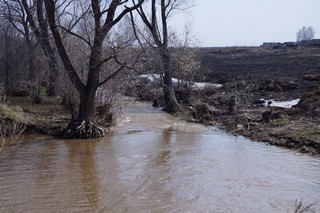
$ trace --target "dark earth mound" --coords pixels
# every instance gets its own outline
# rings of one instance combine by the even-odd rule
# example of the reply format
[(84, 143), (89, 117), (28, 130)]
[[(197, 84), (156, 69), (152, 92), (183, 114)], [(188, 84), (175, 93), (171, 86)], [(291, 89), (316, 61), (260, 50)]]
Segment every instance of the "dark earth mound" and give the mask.
[[(255, 140), (267, 142), (271, 144), (286, 147), (301, 152), (319, 156), (320, 152), (320, 47), (309, 47), (278, 49), (268, 49), (260, 47), (227, 47), (225, 48), (203, 48), (200, 50), (203, 70), (205, 70), (203, 74), (199, 74), (198, 79), (202, 79), (206, 75), (206, 81), (214, 83), (219, 83), (225, 85), (214, 93), (207, 95), (202, 99), (209, 107), (215, 109), (210, 111), (210, 115), (205, 122), (209, 124), (218, 125), (230, 132), (236, 134), (240, 134)], [(263, 107), (261, 99), (287, 101), (297, 99), (301, 99), (299, 103), (290, 109), (285, 109), (271, 106)]]
[[(315, 83), (303, 76), (318, 74), (320, 73), (320, 48), (299, 48), (295, 49), (291, 48), (285, 49), (269, 49), (257, 47), (232, 47), (228, 48), (205, 48), (201, 49), (201, 57), (203, 66), (208, 70), (208, 80), (217, 83), (225, 84), (228, 83), (233, 82), (240, 78), (257, 85), (263, 90), (262, 95), (269, 96), (268, 98), (275, 98), (283, 96), (287, 97), (296, 98), (301, 97), (303, 93), (310, 91), (313, 87)], [(271, 85), (270, 82), (278, 82), (278, 84)], [(274, 92), (283, 92), (279, 94), (274, 94)], [(264, 90), (266, 86), (268, 88)]]

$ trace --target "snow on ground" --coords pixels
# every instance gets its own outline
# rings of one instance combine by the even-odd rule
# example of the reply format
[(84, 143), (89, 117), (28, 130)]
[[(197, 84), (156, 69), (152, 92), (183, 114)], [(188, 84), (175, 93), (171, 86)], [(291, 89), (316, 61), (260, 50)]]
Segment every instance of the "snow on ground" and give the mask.
[[(206, 87), (212, 87), (219, 88), (223, 86), (224, 85), (218, 84), (207, 83), (201, 82), (191, 82), (180, 80), (180, 84), (181, 83), (187, 83), (192, 85), (192, 88), (197, 89), (204, 89)], [(159, 82), (161, 79), (161, 75), (159, 74), (143, 74), (145, 75), (140, 75), (135, 78), (142, 79), (146, 79), (150, 82)], [(172, 81), (175, 87), (178, 84), (179, 80), (176, 78), (172, 78)]]
[[(271, 99), (272, 100), (267, 100), (261, 99), (261, 101), (264, 101), (263, 106), (267, 107), (268, 106), (278, 107), (283, 108), (290, 108), (295, 105), (300, 101), (300, 99), (296, 99), (288, 101), (278, 101)], [(270, 102), (272, 103), (268, 105), (269, 102)]]
[(224, 85), (220, 84), (204, 83), (198, 82), (194, 82), (193, 85), (194, 88), (200, 89), (204, 89), (206, 87), (211, 87), (220, 88)]
[(143, 74), (145, 75), (140, 75), (135, 78), (140, 79), (147, 79), (151, 82), (157, 81), (161, 79), (161, 75), (159, 74)]

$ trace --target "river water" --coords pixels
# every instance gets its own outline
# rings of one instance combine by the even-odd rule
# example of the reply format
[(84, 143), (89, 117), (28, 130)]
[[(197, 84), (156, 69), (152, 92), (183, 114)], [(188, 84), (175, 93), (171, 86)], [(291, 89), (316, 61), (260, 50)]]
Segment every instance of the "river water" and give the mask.
[[(269, 212), (293, 212), (296, 200), (302, 200), (306, 205), (320, 200), (320, 159), (315, 158), (249, 140), (242, 137), (236, 137), (214, 128), (192, 123), (187, 123), (151, 107), (146, 102), (127, 106), (112, 134), (102, 139), (92, 140), (59, 140), (42, 136), (28, 136), (23, 140), (28, 141), (6, 151), (0, 160), (0, 212), (138, 212)], [(319, 204), (316, 210), (320, 212)]]

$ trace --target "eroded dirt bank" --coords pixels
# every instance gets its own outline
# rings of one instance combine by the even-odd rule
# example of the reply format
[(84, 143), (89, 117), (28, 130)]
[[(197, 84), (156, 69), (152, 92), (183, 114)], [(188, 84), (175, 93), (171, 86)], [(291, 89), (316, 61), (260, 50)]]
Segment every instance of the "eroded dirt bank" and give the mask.
[[(258, 47), (250, 48), (239, 48), (205, 48), (201, 50), (202, 66), (207, 69), (205, 75), (208, 82), (224, 84), (222, 88), (215, 90), (204, 90), (201, 100), (194, 109), (197, 118), (202, 122), (213, 125), (217, 125), (231, 133), (243, 135), (254, 140), (267, 142), (271, 144), (285, 147), (313, 155), (320, 156), (320, 150), (320, 48), (314, 47), (291, 49), (266, 49)], [(291, 101), (292, 100), (301, 99), (298, 105), (287, 109), (271, 106), (274, 101)], [(199, 110), (199, 103), (203, 106), (206, 110)], [(272, 101), (263, 101), (261, 99)]]

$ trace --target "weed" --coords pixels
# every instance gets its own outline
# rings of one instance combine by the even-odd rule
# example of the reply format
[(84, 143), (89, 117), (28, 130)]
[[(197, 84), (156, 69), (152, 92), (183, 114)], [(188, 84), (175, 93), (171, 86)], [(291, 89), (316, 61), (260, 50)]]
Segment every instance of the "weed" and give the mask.
[(314, 139), (320, 135), (320, 126), (314, 126), (316, 127), (306, 128), (305, 128), (301, 130), (296, 131), (293, 136), (294, 136), (295, 140), (296, 139), (313, 140)]
[(0, 124), (0, 152), (7, 146), (14, 144), (16, 144), (20, 142), (20, 137), (25, 130), (26, 126), (25, 124), (12, 121), (8, 121), (1, 119)]
[(315, 207), (319, 202), (320, 201), (314, 202), (308, 205), (304, 205), (303, 202), (303, 200), (300, 200), (299, 203), (297, 199), (295, 205), (294, 213), (315, 213), (316, 211)]
[(0, 151), (2, 151), (3, 150), (5, 146), (13, 144), (18, 142), (21, 135), (24, 131), (26, 127), (26, 119), (24, 119), (22, 115), (22, 111), (20, 107), (17, 107), (11, 108), (6, 105), (2, 104), (0, 107)]
[(288, 116), (282, 116), (284, 117), (272, 119), (271, 121), (271, 125), (275, 127), (280, 127), (285, 125), (289, 123), (289, 119)]

